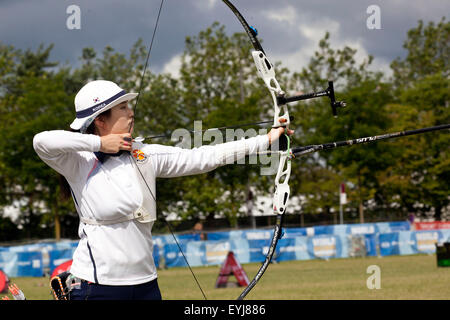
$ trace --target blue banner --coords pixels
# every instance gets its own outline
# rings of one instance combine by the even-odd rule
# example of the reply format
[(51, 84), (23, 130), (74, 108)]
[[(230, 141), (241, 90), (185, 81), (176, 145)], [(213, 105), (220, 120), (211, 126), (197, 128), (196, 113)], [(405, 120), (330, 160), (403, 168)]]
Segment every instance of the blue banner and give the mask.
[(366, 234), (364, 235), (365, 251), (365, 255), (368, 256), (376, 256), (378, 255), (377, 248), (377, 244), (378, 234)]
[(160, 250), (159, 247), (155, 245), (153, 248), (153, 256), (154, 262), (156, 267), (159, 268), (160, 266), (160, 252), (159, 254)]
[(348, 247), (347, 243), (343, 237), (335, 235), (321, 235), (323, 236), (308, 237), (307, 245), (308, 251), (313, 258), (326, 259), (335, 258), (348, 257)]
[(0, 268), (10, 277), (42, 277), (44, 273), (42, 257), (42, 253), (38, 251), (30, 252), (0, 252)]
[[(166, 234), (164, 235), (153, 235), (152, 237), (154, 244), (158, 246), (160, 250), (161, 249), (167, 244), (176, 244), (175, 239), (174, 241), (173, 235)], [(188, 242), (193, 241), (201, 241), (200, 234), (196, 234), (192, 233), (193, 234), (187, 234), (175, 235), (177, 241), (180, 243)]]
[(60, 265), (61, 264), (72, 259), (75, 249), (73, 248), (69, 248), (67, 249), (57, 250), (53, 250), (48, 252), (49, 258), (49, 266), (50, 274), (52, 274), (54, 269)]
[[(399, 222), (384, 222), (376, 223), (354, 224), (331, 225), (327, 226), (316, 226), (304, 228), (283, 228), (284, 235), (283, 238), (293, 238), (301, 236), (337, 235), (362, 235), (406, 231), (410, 230), (410, 223), (406, 221), (401, 221)], [(259, 230), (261, 229), (254, 229), (252, 230), (236, 230), (224, 232), (210, 232), (206, 235), (208, 240), (227, 240), (239, 238), (249, 240), (271, 239), (274, 230), (270, 229)]]
[(415, 231), (402, 231), (394, 233), (381, 234), (379, 235), (380, 255), (403, 255), (427, 253), (430, 254), (435, 253), (436, 247), (436, 243), (441, 243), (450, 241), (450, 230), (443, 230)]
[(397, 232), (395, 233), (390, 233), (380, 234), (379, 237), (380, 256), (394, 255), (398, 255), (400, 254), (399, 243), (399, 233)]
[[(266, 255), (270, 244), (270, 240), (251, 240), (235, 239), (237, 240), (225, 241), (221, 240), (217, 241), (199, 241), (179, 244), (190, 266), (215, 265), (222, 264), (226, 257), (229, 251), (233, 252), (240, 263), (260, 262), (264, 261)], [(182, 254), (176, 244), (166, 244), (164, 247), (164, 258), (167, 267), (178, 267), (187, 266)]]
[(310, 252), (309, 254), (308, 248), (307, 237), (298, 237), (294, 238), (290, 238), (280, 239), (278, 243), (277, 253), (275, 257), (277, 262), (293, 260), (306, 260), (311, 259)]
[[(366, 256), (383, 256), (428, 253), (434, 253), (436, 243), (450, 241), (450, 230), (411, 231), (409, 222), (391, 222), (321, 226), (302, 228), (283, 228), (283, 235), (273, 256), (273, 260), (278, 262), (292, 260), (327, 259)], [(233, 252), (240, 263), (254, 263), (264, 261), (268, 251), (273, 234), (273, 229), (266, 229), (234, 230), (226, 232), (213, 232), (207, 233), (207, 240), (201, 240), (199, 233), (188, 233), (175, 236), (191, 266), (219, 265), (223, 263), (229, 251)], [(63, 241), (59, 242), (48, 242), (12, 247), (0, 247), (0, 267), (10, 276), (40, 276), (64, 262), (71, 259), (79, 241)], [(171, 234), (153, 236), (154, 244), (154, 260), (157, 267), (164, 261), (166, 267), (181, 267), (186, 266), (185, 260)]]

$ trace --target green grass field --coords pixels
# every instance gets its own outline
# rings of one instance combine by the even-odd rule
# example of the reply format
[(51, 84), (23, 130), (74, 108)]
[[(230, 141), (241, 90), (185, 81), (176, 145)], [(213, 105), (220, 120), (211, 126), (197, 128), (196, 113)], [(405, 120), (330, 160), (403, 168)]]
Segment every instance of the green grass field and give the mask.
[[(271, 264), (262, 278), (245, 299), (268, 300), (307, 300), (342, 299), (346, 300), (375, 299), (395, 299), (412, 300), (421, 299), (446, 300), (450, 298), (450, 268), (437, 268), (436, 255), (416, 255), (412, 256), (403, 256), (337, 259), (326, 260), (289, 261), (276, 264)], [(173, 268), (166, 270), (160, 270), (158, 279), (163, 299), (178, 300), (194, 300), (203, 299), (202, 295), (188, 269), (189, 268)], [(221, 266), (197, 267), (193, 269), (208, 299), (235, 300), (241, 292), (243, 288), (227, 288), (215, 289), (214, 286)], [(52, 298), (49, 287), (49, 278), (11, 278), (11, 283), (16, 283), (30, 300), (47, 300)], [(366, 283), (371, 274), (367, 274), (367, 268), (371, 265), (377, 265), (381, 271), (381, 289), (368, 289)], [(260, 264), (247, 264), (243, 266), (250, 280), (259, 268)], [(231, 275), (230, 280), (234, 282), (235, 278)]]

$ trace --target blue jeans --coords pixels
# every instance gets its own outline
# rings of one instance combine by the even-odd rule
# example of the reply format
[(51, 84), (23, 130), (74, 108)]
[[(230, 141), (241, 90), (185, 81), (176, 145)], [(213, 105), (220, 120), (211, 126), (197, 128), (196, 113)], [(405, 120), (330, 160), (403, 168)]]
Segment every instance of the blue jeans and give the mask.
[(160, 300), (162, 299), (160, 291), (158, 286), (157, 279), (156, 279), (146, 283), (135, 285), (114, 286), (97, 284), (82, 280), (80, 288), (74, 288), (70, 293), (70, 300)]

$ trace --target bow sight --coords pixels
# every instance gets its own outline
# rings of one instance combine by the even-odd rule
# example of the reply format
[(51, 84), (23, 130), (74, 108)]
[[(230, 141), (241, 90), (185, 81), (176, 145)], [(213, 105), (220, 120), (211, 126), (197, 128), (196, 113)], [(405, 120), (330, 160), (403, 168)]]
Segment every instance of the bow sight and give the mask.
[(345, 107), (346, 103), (343, 101), (336, 101), (334, 89), (333, 81), (328, 81), (328, 88), (322, 91), (309, 93), (305, 94), (288, 97), (287, 98), (285, 94), (281, 94), (277, 96), (277, 101), (279, 105), (284, 105), (288, 103), (302, 100), (306, 100), (321, 97), (327, 96), (330, 100), (330, 105), (332, 109), (333, 116), (337, 118), (337, 108)]

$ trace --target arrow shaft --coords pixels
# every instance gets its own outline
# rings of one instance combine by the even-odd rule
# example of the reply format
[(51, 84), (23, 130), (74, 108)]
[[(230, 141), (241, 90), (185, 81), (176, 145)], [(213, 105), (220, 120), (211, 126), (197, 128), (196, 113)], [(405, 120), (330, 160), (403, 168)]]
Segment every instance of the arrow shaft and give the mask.
[(340, 147), (361, 144), (369, 143), (377, 141), (419, 134), (441, 130), (450, 129), (450, 123), (441, 125), (424, 128), (397, 132), (380, 135), (365, 137), (342, 141), (327, 143), (316, 145), (312, 145), (300, 147), (296, 147), (292, 148), (292, 154), (295, 156), (300, 156), (319, 151), (324, 150), (334, 149)]

